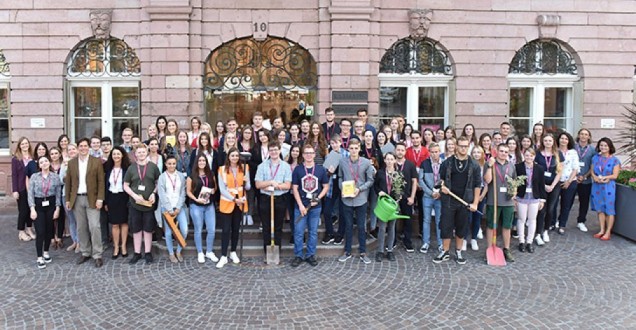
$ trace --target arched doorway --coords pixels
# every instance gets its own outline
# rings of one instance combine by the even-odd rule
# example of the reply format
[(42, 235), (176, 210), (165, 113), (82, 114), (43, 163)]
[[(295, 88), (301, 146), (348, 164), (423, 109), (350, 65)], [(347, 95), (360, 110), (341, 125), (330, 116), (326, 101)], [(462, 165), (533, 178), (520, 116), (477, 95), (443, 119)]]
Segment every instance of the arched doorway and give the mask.
[(547, 132), (554, 132), (563, 129), (569, 132), (576, 131), (575, 118), (580, 118), (581, 114), (580, 104), (583, 92), (582, 83), (579, 75), (580, 69), (574, 53), (565, 47), (566, 45), (557, 40), (549, 39), (537, 39), (527, 43), (520, 49), (516, 53), (509, 65), (508, 79), (510, 87), (509, 110), (509, 120), (518, 136), (531, 133), (532, 126), (538, 122), (543, 123)]
[(451, 98), (454, 93), (454, 72), (450, 55), (438, 42), (428, 38), (418, 39), (407, 37), (397, 41), (389, 48), (381, 59), (379, 76), (380, 84), (380, 121), (387, 124), (393, 116), (400, 115), (406, 117), (406, 122), (411, 124), (414, 128), (421, 131), (426, 128), (437, 129), (449, 125), (453, 119), (451, 108)]
[(212, 127), (217, 120), (225, 121), (230, 118), (236, 118), (239, 125), (250, 124), (252, 115), (255, 111), (260, 111), (266, 119), (281, 115), (288, 124), (309, 107), (313, 106), (317, 98), (317, 65), (310, 53), (299, 45), (283, 38), (270, 37), (262, 41), (249, 37), (232, 40), (223, 44), (210, 53), (205, 63), (204, 82), (204, 95), (207, 118)]
[(66, 71), (66, 85), (67, 97), (66, 108), (68, 127), (68, 133), (73, 141), (82, 137), (99, 136), (108, 136), (112, 138), (114, 145), (119, 145), (123, 142), (121, 138), (121, 132), (129, 126), (135, 133), (140, 134), (140, 62), (133, 49), (122, 40), (112, 37), (108, 39), (101, 39), (91, 38), (79, 43), (68, 57)]

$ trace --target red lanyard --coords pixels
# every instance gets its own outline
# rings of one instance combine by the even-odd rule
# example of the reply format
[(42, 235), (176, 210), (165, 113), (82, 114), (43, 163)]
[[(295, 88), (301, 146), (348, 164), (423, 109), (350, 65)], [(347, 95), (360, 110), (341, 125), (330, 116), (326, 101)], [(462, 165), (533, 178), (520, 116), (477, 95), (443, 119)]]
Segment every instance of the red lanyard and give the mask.
[[(202, 182), (205, 187), (209, 187), (209, 179), (204, 175), (202, 176), (200, 176), (200, 178)], [(234, 176), (234, 180), (236, 184), (236, 176), (232, 175)]]
[[(605, 167), (609, 161), (610, 158), (608, 157), (601, 156), (599, 160), (600, 165), (599, 163), (600, 174), (603, 175), (604, 175), (604, 171)], [(604, 160), (606, 161), (603, 161)]]
[(348, 149), (348, 146), (351, 139), (351, 137), (348, 137), (345, 143), (345, 138), (342, 138), (342, 146), (346, 149)]
[(438, 163), (432, 163), (432, 165), (434, 176), (434, 182), (437, 182), (439, 180), (439, 176), (440, 166)]
[[(371, 159), (373, 153), (373, 149), (371, 149), (373, 148), (369, 149), (365, 147), (365, 152), (367, 156), (368, 159)], [(368, 151), (371, 150), (371, 152)]]
[(422, 148), (420, 145), (420, 149), (419, 152), (416, 153), (415, 148), (412, 149), (414, 156), (416, 157), (415, 161), (416, 167), (420, 162), (419, 160), (422, 153)]
[(113, 183), (116, 187), (118, 179), (122, 171), (121, 167), (120, 170), (117, 172), (114, 168), (113, 171), (114, 175), (115, 174)]
[(391, 194), (392, 188), (392, 178), (387, 169), (386, 171), (386, 178), (387, 190), (388, 194)]
[(167, 175), (173, 187), (173, 192), (176, 192), (176, 187), (177, 179), (173, 180), (170, 174), (166, 172)]
[[(315, 170), (316, 166), (314, 163), (314, 166), (312, 167), (312, 171), (311, 173), (313, 177)], [(305, 170), (307, 176), (309, 174), (307, 170), (307, 167), (305, 166), (303, 166)]]
[(330, 138), (335, 128), (335, 123), (331, 125), (331, 127), (330, 128), (328, 124), (325, 126), (327, 126), (326, 133), (326, 137), (327, 141), (330, 141)]
[(360, 163), (359, 158), (357, 164), (355, 172), (353, 169), (353, 164), (351, 161), (351, 159), (349, 159), (349, 162), (351, 175), (354, 179), (355, 183), (356, 182), (358, 181), (359, 171), (359, 167)]
[(499, 166), (496, 165), (498, 165), (496, 161), (495, 165), (495, 169), (498, 177), (501, 179), (502, 183), (506, 184), (505, 183), (505, 176), (507, 176), (508, 170), (509, 170), (509, 166), (505, 165), (503, 166), (506, 166), (506, 170), (503, 176), (501, 173), (499, 169)]
[(275, 171), (272, 171), (271, 162), (270, 163), (270, 170), (271, 180), (274, 180), (279, 169), (280, 165), (280, 163), (277, 165)]
[[(234, 180), (235, 188), (236, 189), (238, 190), (239, 186), (236, 173), (231, 169), (233, 168), (230, 168), (230, 173), (231, 171)], [(237, 166), (236, 172), (237, 171), (239, 170)], [(206, 187), (207, 185), (207, 180), (206, 182)]]
[(46, 184), (45, 186), (44, 176), (42, 176), (43, 186), (43, 193), (44, 197), (48, 197), (48, 193), (50, 188), (51, 182), (50, 178), (50, 174), (49, 175), (46, 179)]
[(550, 171), (550, 166), (552, 161), (553, 155), (549, 156), (551, 157), (544, 156), (544, 157), (546, 161), (547, 168), (545, 169), (548, 171)]
[(402, 172), (403, 172), (406, 161), (403, 162), (401, 166), (398, 164), (396, 165), (400, 166), (399, 168), (401, 173)]
[(137, 164), (138, 174), (139, 174), (140, 182), (143, 183), (143, 181), (146, 175), (147, 167), (148, 169), (148, 164), (144, 165), (144, 170), (142, 175), (139, 164)]

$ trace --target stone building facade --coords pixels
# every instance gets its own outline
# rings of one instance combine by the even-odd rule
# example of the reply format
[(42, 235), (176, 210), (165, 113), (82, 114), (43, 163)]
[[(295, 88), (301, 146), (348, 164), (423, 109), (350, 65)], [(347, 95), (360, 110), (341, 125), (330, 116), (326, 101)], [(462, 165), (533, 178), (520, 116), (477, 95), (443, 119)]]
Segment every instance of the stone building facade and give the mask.
[(491, 0), (459, 1), (410, 0), (392, 1), (368, 0), (315, 0), (293, 1), (271, 0), (89, 0), (80, 2), (63, 0), (4, 0), (0, 15), (0, 194), (11, 195), (10, 154), (21, 135), (53, 145), (62, 132), (75, 138), (96, 133), (118, 137), (123, 127), (133, 127), (139, 134), (160, 115), (177, 119), (181, 127), (189, 128), (189, 118), (196, 115), (212, 123), (232, 116), (246, 122), (255, 110), (294, 116), (294, 110), (313, 112), (318, 119), (326, 107), (333, 106), (338, 116), (354, 116), (357, 108), (367, 107), (372, 121), (379, 122), (399, 113), (417, 128), (453, 126), (459, 129), (467, 123), (474, 123), (479, 133), (493, 130), (501, 121), (512, 121), (519, 134), (529, 130), (534, 122), (543, 121), (548, 128), (591, 129), (594, 137), (613, 136), (621, 123), (622, 105), (633, 102), (636, 2), (624, 0), (607, 1)]

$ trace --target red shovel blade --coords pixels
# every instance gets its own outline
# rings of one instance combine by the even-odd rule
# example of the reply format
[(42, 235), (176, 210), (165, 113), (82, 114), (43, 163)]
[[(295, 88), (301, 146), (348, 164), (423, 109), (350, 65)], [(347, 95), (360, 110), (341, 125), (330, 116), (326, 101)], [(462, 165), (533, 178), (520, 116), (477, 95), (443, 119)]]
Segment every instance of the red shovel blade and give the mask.
[(487, 248), (486, 253), (488, 265), (495, 266), (506, 266), (506, 263), (504, 255), (502, 249), (494, 245), (491, 245), (491, 246)]

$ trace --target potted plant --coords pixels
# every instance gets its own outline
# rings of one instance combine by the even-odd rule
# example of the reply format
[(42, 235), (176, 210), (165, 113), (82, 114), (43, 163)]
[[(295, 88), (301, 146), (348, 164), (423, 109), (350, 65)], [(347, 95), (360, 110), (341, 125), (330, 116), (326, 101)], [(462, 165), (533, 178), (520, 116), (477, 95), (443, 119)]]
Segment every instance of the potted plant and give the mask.
[(621, 145), (616, 152), (627, 157), (623, 163), (623, 168), (620, 172), (616, 181), (617, 185), (616, 192), (616, 220), (612, 232), (630, 239), (636, 241), (636, 222), (633, 215), (636, 214), (636, 182), (636, 170), (631, 170), (636, 160), (636, 103), (624, 108), (626, 109), (624, 125), (620, 132), (617, 140)]

